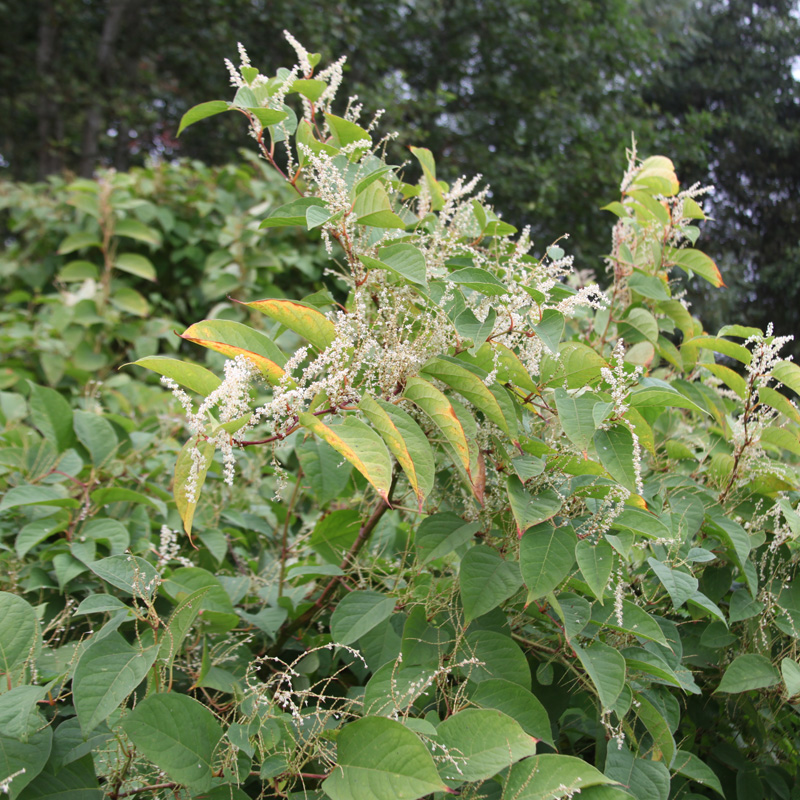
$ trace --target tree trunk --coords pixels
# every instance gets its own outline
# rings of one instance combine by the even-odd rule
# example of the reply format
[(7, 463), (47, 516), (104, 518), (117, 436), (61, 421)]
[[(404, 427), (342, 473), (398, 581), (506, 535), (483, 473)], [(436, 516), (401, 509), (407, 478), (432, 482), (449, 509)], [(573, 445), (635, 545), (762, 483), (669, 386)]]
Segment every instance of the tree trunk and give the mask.
[(54, 98), (53, 74), (59, 26), (54, 0), (43, 0), (40, 11), (36, 57), (37, 82), (39, 88), (37, 106), (37, 134), (39, 146), (38, 175), (41, 180), (63, 168), (63, 161), (53, 141), (57, 139), (56, 132), (56, 123), (58, 119), (58, 105)]
[(120, 33), (126, 7), (130, 0), (108, 0), (103, 28), (97, 50), (96, 71), (98, 78), (98, 90), (94, 95), (95, 99), (87, 109), (84, 125), (79, 166), (79, 174), (84, 177), (92, 178), (99, 156), (99, 138), (103, 123), (102, 87), (108, 86), (113, 58), (113, 47)]

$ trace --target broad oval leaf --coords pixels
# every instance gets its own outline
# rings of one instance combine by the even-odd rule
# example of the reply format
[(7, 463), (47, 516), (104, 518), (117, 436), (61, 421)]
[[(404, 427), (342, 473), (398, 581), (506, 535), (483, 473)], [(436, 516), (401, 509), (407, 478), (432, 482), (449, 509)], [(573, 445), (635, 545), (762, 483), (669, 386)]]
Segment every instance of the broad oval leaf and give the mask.
[(188, 110), (182, 117), (178, 127), (177, 136), (181, 134), (185, 128), (203, 119), (229, 111), (230, 105), (227, 101), (209, 101), (197, 105)]
[(40, 644), (40, 626), (33, 607), (19, 596), (6, 592), (0, 592), (0, 670), (7, 688), (11, 688), (22, 680), (27, 662), (34, 657)]
[(148, 356), (124, 366), (136, 365), (149, 369), (174, 381), (179, 385), (189, 389), (205, 397), (212, 393), (221, 384), (221, 380), (209, 370), (199, 365), (165, 356)]
[(394, 613), (395, 602), (394, 598), (374, 591), (355, 590), (346, 595), (337, 605), (331, 617), (331, 636), (334, 643), (350, 645)]
[(140, 752), (175, 781), (186, 786), (193, 792), (208, 791), (212, 785), (214, 753), (223, 735), (222, 729), (210, 710), (189, 696), (177, 693), (154, 694), (142, 700), (123, 722), (122, 727)]
[(333, 800), (415, 800), (427, 794), (446, 790), (430, 754), (420, 739), (400, 722), (384, 717), (368, 716), (346, 725), (337, 738), (337, 765), (322, 785), (323, 790)]
[(480, 682), (475, 690), (470, 696), (470, 700), (478, 706), (495, 709), (515, 719), (526, 733), (540, 740), (553, 744), (551, 724), (546, 710), (537, 697), (528, 690), (517, 684), (503, 679), (491, 679)]
[(466, 624), (490, 611), (516, 592), (522, 585), (519, 564), (514, 561), (507, 561), (494, 549), (485, 545), (478, 545), (469, 549), (462, 559), (459, 572), (459, 585)]
[(549, 754), (528, 758), (512, 766), (505, 785), (505, 791), (517, 800), (555, 800), (574, 795), (576, 789), (582, 789), (597, 785), (610, 784), (615, 782), (582, 759), (570, 756)]
[(520, 541), (520, 566), (523, 579), (528, 591), (528, 599), (529, 603), (542, 597), (552, 591), (568, 576), (574, 565), (577, 537), (571, 526), (564, 526), (557, 528), (550, 524), (544, 523), (525, 533)]
[(781, 679), (779, 672), (765, 656), (753, 653), (749, 653), (737, 657), (727, 668), (720, 683), (715, 692), (724, 692), (734, 694), (752, 690), (771, 687), (779, 683)]
[(76, 667), (73, 682), (74, 705), (85, 736), (108, 718), (145, 678), (156, 657), (159, 647), (153, 646), (146, 649), (128, 644), (119, 633), (113, 632), (105, 637), (92, 643), (83, 653)]
[(530, 493), (516, 476), (510, 476), (507, 481), (507, 491), (513, 516), (516, 522), (518, 536), (522, 537), (525, 532), (533, 526), (542, 523), (556, 515), (562, 506), (562, 497), (552, 489), (545, 489), (534, 495)]
[(387, 504), (389, 504), (389, 491), (392, 479), (392, 462), (388, 451), (382, 439), (368, 426), (362, 421), (350, 416), (341, 424), (334, 426), (325, 425), (318, 417), (306, 412), (300, 414), (298, 418), (301, 425), (320, 437), (364, 475)]
[(626, 675), (626, 663), (624, 657), (618, 650), (598, 641), (593, 643), (584, 649), (573, 643), (573, 648), (581, 663), (595, 686), (603, 709), (611, 710), (625, 685)]
[(526, 734), (512, 717), (493, 709), (466, 709), (449, 717), (437, 727), (437, 740), (450, 751), (452, 761), (446, 761), (441, 772), (447, 781), (477, 781), (491, 777), (509, 765), (536, 753), (536, 739)]

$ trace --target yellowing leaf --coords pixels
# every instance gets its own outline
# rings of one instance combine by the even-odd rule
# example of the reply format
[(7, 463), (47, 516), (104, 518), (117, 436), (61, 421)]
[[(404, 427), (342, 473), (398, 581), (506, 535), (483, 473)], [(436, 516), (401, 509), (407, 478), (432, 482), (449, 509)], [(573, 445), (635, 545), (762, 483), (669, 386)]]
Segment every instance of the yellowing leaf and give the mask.
[(261, 312), (275, 320), (304, 338), (320, 351), (329, 346), (335, 338), (336, 333), (334, 324), (318, 310), (294, 301), (275, 299), (267, 299), (244, 304)]
[(202, 339), (182, 334), (181, 338), (220, 353), (232, 359), (239, 355), (246, 356), (272, 386), (278, 384), (285, 373), (283, 369), (269, 359), (240, 347), (219, 342)]
[(473, 473), (477, 464), (477, 451), (475, 445), (468, 440), (461, 422), (453, 406), (444, 394), (425, 379), (414, 377), (407, 381), (403, 397), (414, 403), (425, 413), (442, 433), (470, 480), (474, 480)]
[(413, 419), (407, 413), (388, 402), (365, 395), (359, 405), (374, 428), (380, 435), (402, 468), (416, 496), (421, 512), (425, 498), (433, 488), (435, 473), (435, 464), (432, 450), (426, 436)]
[(362, 473), (385, 501), (389, 504), (389, 491), (392, 479), (392, 462), (384, 442), (368, 425), (350, 415), (341, 425), (329, 426), (312, 414), (306, 412), (299, 415), (300, 424), (324, 440)]

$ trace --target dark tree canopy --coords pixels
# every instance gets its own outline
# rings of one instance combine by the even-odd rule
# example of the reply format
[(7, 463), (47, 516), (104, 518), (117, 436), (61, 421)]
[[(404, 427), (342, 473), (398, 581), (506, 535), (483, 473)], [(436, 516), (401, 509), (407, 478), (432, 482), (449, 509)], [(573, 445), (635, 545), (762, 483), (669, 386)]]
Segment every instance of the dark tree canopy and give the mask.
[(246, 142), (232, 118), (174, 139), (181, 113), (202, 98), (225, 96), (227, 89), (219, 64), (242, 40), (255, 60), (292, 60), (290, 48), (277, 54), (269, 32), (286, 27), (325, 59), (344, 53), (349, 57), (347, 86), (358, 93), (366, 114), (386, 106), (391, 126), (399, 131), (394, 157), (405, 161), (409, 142), (425, 145), (449, 167), (444, 180), (479, 172), (490, 153), (492, 199), (515, 226), (530, 225), (539, 250), (566, 232), (580, 268), (602, 272), (607, 220), (596, 210), (612, 192), (632, 133), (644, 152), (669, 151), (688, 180), (716, 184), (714, 252), (730, 290), (702, 313), (712, 327), (732, 307), (746, 304), (752, 323), (762, 325), (771, 319), (782, 332), (798, 331), (798, 237), (800, 150), (798, 87), (791, 68), (800, 54), (796, 3), (705, 0), (701, 3), (570, 0), (446, 0), (415, 2), (341, 0), (325, 9), (273, 0), (142, 0), (42, 0), (26, 3), (0, 2), (5, 24), (0, 31), (0, 161), (7, 176), (30, 181), (65, 169), (88, 176), (99, 163), (125, 169), (152, 154), (186, 155), (219, 164)]

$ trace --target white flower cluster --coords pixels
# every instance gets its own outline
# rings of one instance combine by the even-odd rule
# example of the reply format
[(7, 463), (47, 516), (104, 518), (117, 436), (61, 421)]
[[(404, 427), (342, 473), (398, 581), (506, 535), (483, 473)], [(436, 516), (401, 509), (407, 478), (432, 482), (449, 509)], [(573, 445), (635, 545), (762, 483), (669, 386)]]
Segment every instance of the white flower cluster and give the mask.
[[(185, 411), (189, 430), (196, 440), (191, 452), (192, 466), (185, 487), (186, 500), (190, 503), (195, 502), (198, 477), (207, 467), (206, 457), (199, 445), (204, 441), (211, 443), (222, 452), (225, 482), (232, 486), (235, 472), (234, 441), (232, 435), (222, 426), (250, 413), (250, 387), (260, 375), (252, 362), (244, 355), (237, 355), (234, 359), (226, 362), (224, 367), (225, 377), (218, 387), (205, 398), (196, 412), (188, 395), (169, 377), (162, 377), (161, 382), (170, 389)], [(213, 409), (218, 409), (219, 420), (212, 415)]]
[(178, 533), (170, 528), (166, 525), (162, 525), (160, 532), (160, 537), (159, 546), (157, 551), (158, 565), (160, 572), (172, 561), (176, 561), (185, 567), (192, 567), (195, 565), (190, 560), (180, 555), (180, 547), (178, 543)]

